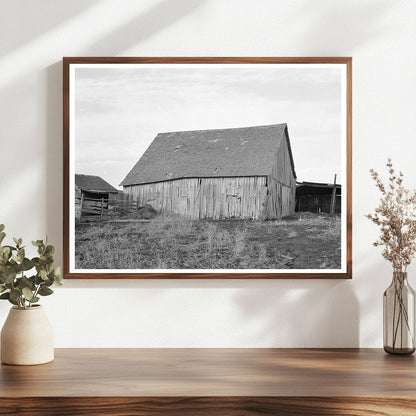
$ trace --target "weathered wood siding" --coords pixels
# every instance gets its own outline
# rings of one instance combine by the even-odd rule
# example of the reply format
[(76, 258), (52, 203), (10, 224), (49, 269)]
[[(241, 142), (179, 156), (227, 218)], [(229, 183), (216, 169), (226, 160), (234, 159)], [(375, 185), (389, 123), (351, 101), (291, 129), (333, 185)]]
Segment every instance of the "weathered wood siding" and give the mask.
[[(309, 194), (298, 195), (296, 198), (296, 211), (301, 212), (330, 213), (331, 202), (332, 196), (329, 194), (314, 194)], [(341, 213), (341, 196), (339, 193), (336, 197), (335, 202), (334, 213)]]
[(263, 218), (265, 208), (267, 192), (267, 179), (264, 175), (256, 177), (198, 178), (189, 178), (139, 185), (125, 186), (123, 190), (137, 200), (139, 206), (149, 204), (159, 211), (166, 214), (171, 213), (194, 219), (201, 218), (249, 218), (258, 219)]
[(80, 219), (84, 214), (91, 215), (97, 215), (101, 214), (102, 209), (107, 210), (109, 205), (113, 201), (117, 201), (118, 197), (118, 193), (107, 193), (85, 192), (76, 185), (75, 186), (75, 219)]
[(81, 208), (82, 192), (80, 188), (76, 185), (75, 186), (75, 219), (77, 219), (77, 220), (81, 218)]
[(268, 190), (266, 207), (264, 215), (264, 219), (279, 219), (285, 216), (293, 214), (295, 211), (296, 181), (292, 168), (287, 141), (285, 139), (281, 141), (276, 157), (276, 161), (268, 178), (268, 182), (267, 186)]

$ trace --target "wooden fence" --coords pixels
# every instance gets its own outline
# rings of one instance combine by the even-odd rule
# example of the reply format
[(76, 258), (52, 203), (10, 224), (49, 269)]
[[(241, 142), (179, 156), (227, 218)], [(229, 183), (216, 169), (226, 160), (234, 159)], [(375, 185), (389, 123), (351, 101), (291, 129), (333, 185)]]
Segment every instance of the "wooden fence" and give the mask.
[(120, 194), (110, 199), (104, 198), (97, 199), (89, 197), (87, 198), (83, 193), (80, 198), (75, 198), (76, 214), (76, 219), (81, 220), (97, 220), (117, 218), (131, 213), (138, 210), (137, 202), (124, 195)]

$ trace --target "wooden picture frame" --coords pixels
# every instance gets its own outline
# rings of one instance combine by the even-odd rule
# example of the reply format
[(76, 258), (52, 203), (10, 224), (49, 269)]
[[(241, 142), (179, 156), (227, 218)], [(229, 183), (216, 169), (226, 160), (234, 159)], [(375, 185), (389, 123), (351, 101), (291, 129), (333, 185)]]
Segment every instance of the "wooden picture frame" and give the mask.
[[(63, 62), (63, 273), (66, 279), (97, 279), (132, 278), (161, 279), (206, 278), (223, 279), (327, 278), (346, 279), (352, 276), (352, 57), (64, 57)], [(108, 219), (105, 228), (112, 235), (126, 233), (137, 225), (115, 226), (123, 221), (145, 222), (146, 211), (191, 218), (206, 218), (216, 224), (211, 218), (226, 218), (221, 224), (234, 224), (230, 218), (243, 218), (247, 225), (260, 223), (265, 234), (275, 236), (274, 226), (288, 224), (279, 245), (290, 250), (290, 240), (311, 241), (304, 251), (326, 245), (320, 226), (312, 226), (302, 231), (288, 231), (292, 223), (279, 222), (282, 216), (295, 212), (296, 208), (318, 211), (319, 219), (332, 221), (334, 235), (341, 237), (333, 245), (338, 257), (332, 260), (333, 250), (310, 257), (319, 267), (293, 267), (298, 257), (278, 252), (280, 264), (287, 266), (276, 268), (241, 268), (239, 257), (235, 254), (239, 267), (223, 269), (211, 268), (112, 268), (112, 260), (102, 268), (88, 266), (88, 261), (105, 258), (93, 251), (106, 234), (96, 230), (91, 235), (99, 236), (91, 246), (91, 252), (82, 245), (92, 227), (104, 227), (101, 219)], [(118, 147), (112, 145), (124, 139), (110, 129), (121, 119), (137, 123), (151, 116), (155, 134), (142, 144), (145, 156), (138, 154), (132, 160), (131, 138)], [(101, 161), (110, 171), (112, 164), (119, 166), (121, 160), (112, 160), (112, 155), (119, 155), (125, 150), (124, 160), (130, 159), (122, 175), (114, 174), (113, 184), (93, 169)], [(327, 166), (332, 175), (325, 181), (296, 176), (297, 161), (309, 158), (312, 168), (303, 162), (304, 172), (313, 172)], [(256, 113), (256, 102), (265, 114), (268, 107), (280, 109), (292, 122), (269, 116), (271, 122), (260, 124), (242, 120), (247, 119), (268, 121), (268, 117)], [(232, 110), (229, 126), (223, 120), (215, 129), (201, 114), (211, 115), (222, 105), (222, 112)], [(260, 239), (260, 247), (252, 264), (275, 263)], [(134, 87), (143, 85), (140, 105), (119, 98), (134, 95)], [(150, 101), (157, 90), (160, 97), (168, 97), (171, 112), (164, 111), (165, 102)], [(185, 98), (183, 85), (176, 77), (193, 83), (191, 92)], [(329, 155), (321, 154), (318, 164), (318, 148), (337, 148)], [(337, 203), (341, 212), (339, 217), (325, 214), (329, 206), (333, 213)], [(325, 123), (329, 124), (309, 137), (306, 131)], [(269, 162), (283, 175), (265, 173)], [(278, 135), (279, 144), (260, 152), (264, 143), (273, 143)], [(190, 123), (179, 124), (179, 108)], [(309, 214), (294, 214), (297, 221), (306, 221)], [(293, 145), (294, 136), (302, 137), (304, 149), (298, 144)], [(120, 249), (117, 255), (121, 258), (131, 252)], [(261, 159), (266, 154), (273, 154), (273, 161)], [(340, 183), (333, 179), (333, 171), (338, 171)], [(223, 90), (222, 96), (212, 91), (215, 87)], [(187, 202), (181, 207), (178, 197), (184, 197)], [(255, 247), (254, 239), (243, 247)], [(129, 70), (133, 70), (135, 79), (131, 82)], [(232, 158), (224, 155), (230, 150), (235, 154)], [(247, 93), (246, 107), (240, 105)], [(90, 222), (78, 222), (77, 215)], [(83, 229), (77, 235), (76, 224)], [(89, 160), (79, 155), (92, 155)], [(124, 191), (115, 188), (121, 183)], [(278, 73), (278, 82), (272, 77)], [(198, 113), (192, 111), (200, 105)], [(198, 195), (207, 192), (203, 198)]]

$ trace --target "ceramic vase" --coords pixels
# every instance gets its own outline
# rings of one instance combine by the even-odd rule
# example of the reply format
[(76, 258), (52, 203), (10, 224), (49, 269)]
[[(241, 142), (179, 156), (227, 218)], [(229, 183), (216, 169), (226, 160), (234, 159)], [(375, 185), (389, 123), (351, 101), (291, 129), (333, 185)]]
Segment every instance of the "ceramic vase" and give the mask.
[(47, 363), (53, 361), (54, 357), (54, 339), (52, 327), (42, 306), (38, 305), (24, 309), (20, 309), (16, 307), (11, 308), (8, 315), (1, 332), (1, 362), (5, 364), (16, 365), (34, 365)]

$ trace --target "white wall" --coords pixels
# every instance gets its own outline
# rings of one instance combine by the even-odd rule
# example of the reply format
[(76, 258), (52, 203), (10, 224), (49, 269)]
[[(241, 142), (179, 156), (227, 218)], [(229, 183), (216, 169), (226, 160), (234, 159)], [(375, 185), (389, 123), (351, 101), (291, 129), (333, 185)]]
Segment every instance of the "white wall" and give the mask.
[[(52, 296), (42, 301), (56, 330), (56, 347), (378, 347), (382, 345), (382, 293), (391, 278), (390, 267), (371, 244), (376, 237), (376, 228), (363, 217), (375, 206), (377, 195), (368, 175), (370, 166), (381, 170), (388, 155), (404, 171), (409, 187), (416, 187), (415, 153), (416, 67), (416, 2), (392, 0), (205, 0), (118, 1), (114, 0), (0, 0), (0, 222), (4, 222), (10, 235), (20, 236), (29, 241), (46, 235), (58, 247), (57, 260), (61, 262), (62, 220), (62, 56), (353, 56), (353, 138), (354, 272), (352, 281), (299, 280), (253, 281), (223, 280), (69, 281)], [(9, 305), (5, 301), (0, 306), (0, 325), (5, 320)], [(414, 266), (409, 280), (416, 286)]]

